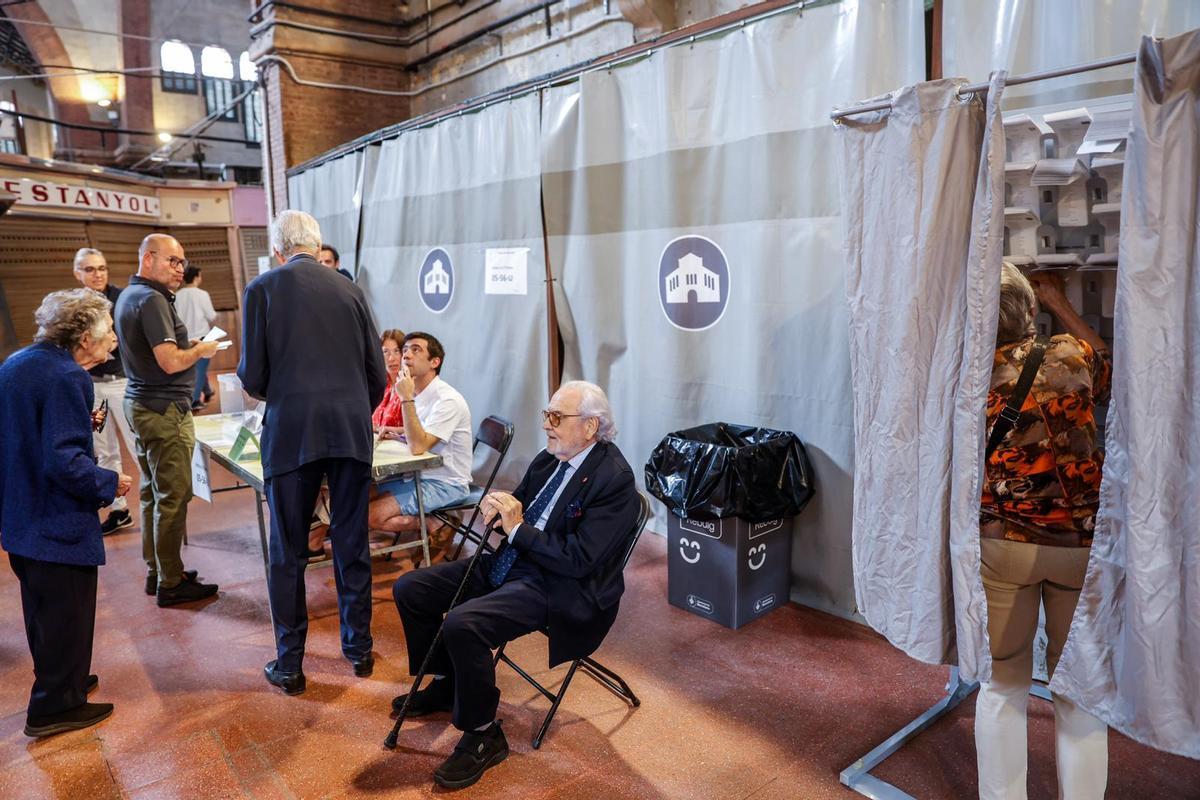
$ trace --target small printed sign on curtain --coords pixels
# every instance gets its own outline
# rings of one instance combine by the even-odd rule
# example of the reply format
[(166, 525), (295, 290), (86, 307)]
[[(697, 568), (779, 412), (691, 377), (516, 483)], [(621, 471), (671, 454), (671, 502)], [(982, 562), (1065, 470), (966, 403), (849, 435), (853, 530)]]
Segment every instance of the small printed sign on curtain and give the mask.
[(504, 295), (527, 295), (527, 271), (529, 248), (521, 248), (488, 248), (485, 252), (485, 294)]

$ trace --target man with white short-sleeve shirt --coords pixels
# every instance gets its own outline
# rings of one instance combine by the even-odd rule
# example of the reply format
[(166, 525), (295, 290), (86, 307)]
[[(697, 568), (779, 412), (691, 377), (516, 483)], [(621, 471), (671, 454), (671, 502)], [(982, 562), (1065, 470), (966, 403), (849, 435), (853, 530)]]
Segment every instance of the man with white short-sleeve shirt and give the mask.
[[(442, 466), (422, 471), (420, 484), (422, 501), (426, 511), (458, 503), (468, 497), (471, 478), (473, 433), (469, 407), (462, 395), (439, 376), (446, 352), (440, 342), (428, 333), (418, 331), (406, 334), (402, 347), (402, 366), (395, 388), (402, 401), (403, 433), (384, 436), (404, 436), (414, 456), (430, 452), (442, 457)], [(398, 532), (412, 529), (418, 512), (415, 479), (406, 477), (380, 483), (370, 505), (369, 524), (370, 529)], [(430, 540), (431, 556), (447, 548), (452, 530), (444, 525)]]

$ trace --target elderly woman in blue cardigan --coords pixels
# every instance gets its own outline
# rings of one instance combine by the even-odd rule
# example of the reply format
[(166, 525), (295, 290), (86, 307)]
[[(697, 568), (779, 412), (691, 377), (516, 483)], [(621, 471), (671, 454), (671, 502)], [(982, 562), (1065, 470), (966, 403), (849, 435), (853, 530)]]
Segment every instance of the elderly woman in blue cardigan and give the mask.
[(92, 417), (93, 387), (86, 370), (108, 359), (116, 344), (109, 300), (88, 288), (50, 293), (35, 313), (38, 328), (34, 344), (13, 354), (0, 367), (0, 542), (19, 581), (25, 622), (35, 673), (24, 732), (37, 738), (93, 725), (111, 714), (112, 704), (86, 702), (86, 695), (98, 682), (90, 671), (96, 603), (97, 567), (105, 562), (98, 510), (129, 490), (131, 477), (98, 467), (93, 450), (93, 427), (103, 421)]

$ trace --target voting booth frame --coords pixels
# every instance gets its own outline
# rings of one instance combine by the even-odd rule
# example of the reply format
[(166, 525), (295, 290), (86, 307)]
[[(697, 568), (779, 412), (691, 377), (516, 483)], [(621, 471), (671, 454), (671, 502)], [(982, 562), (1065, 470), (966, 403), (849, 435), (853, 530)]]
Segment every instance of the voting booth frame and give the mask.
[[(915, 800), (912, 795), (872, 774), (872, 770), (940, 719), (951, 712), (980, 687), (978, 682), (962, 680), (957, 666), (951, 666), (944, 697), (909, 723), (842, 771), (839, 776), (840, 782), (861, 795), (878, 800)], [(1006, 85), (1011, 86), (1136, 62), (1136, 53), (1130, 53), (1094, 62), (1007, 78)], [(875, 110), (887, 110), (891, 102), (879, 101), (833, 111), (830, 116), (836, 122), (845, 117)], [(1030, 686), (1030, 695), (1048, 701), (1052, 700), (1049, 688), (1039, 683)], [(989, 85), (985, 82), (962, 87), (960, 94), (985, 93)]]

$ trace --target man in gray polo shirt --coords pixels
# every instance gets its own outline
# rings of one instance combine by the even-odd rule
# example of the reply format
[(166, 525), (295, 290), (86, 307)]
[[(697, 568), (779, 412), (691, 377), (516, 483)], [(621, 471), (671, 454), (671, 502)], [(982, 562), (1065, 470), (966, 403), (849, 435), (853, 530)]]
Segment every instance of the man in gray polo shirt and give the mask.
[(141, 476), (140, 497), (144, 557), (148, 568), (145, 593), (156, 596), (160, 608), (206, 598), (217, 593), (217, 585), (198, 582), (195, 571), (184, 571), (181, 550), (186, 525), (187, 505), (192, 496), (191, 461), (195, 440), (191, 406), (196, 361), (214, 356), (218, 343), (191, 341), (174, 307), (174, 291), (180, 287), (187, 262), (178, 240), (165, 234), (151, 234), (142, 241), (138, 252), (139, 268), (119, 297), (114, 314), (121, 356), (128, 380), (123, 410), (134, 432)]

